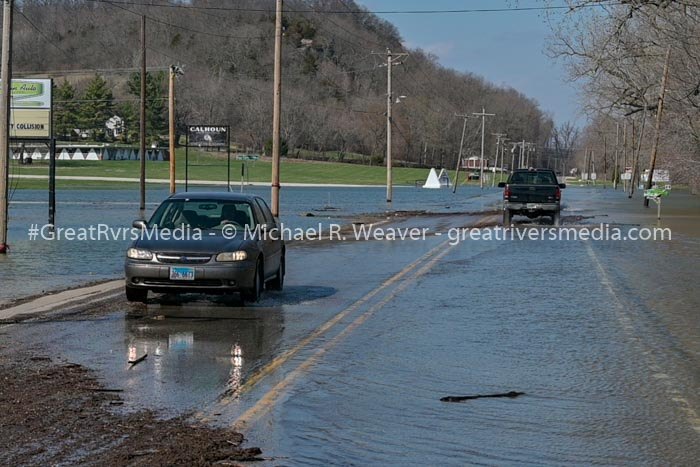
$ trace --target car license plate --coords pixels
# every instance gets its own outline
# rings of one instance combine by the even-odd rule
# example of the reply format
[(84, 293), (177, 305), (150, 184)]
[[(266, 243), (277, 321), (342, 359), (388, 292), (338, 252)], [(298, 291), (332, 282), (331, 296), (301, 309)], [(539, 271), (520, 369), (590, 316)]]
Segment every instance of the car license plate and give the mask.
[(531, 203), (527, 203), (526, 205), (527, 209), (539, 209), (540, 207), (540, 205), (539, 204)]
[(191, 281), (195, 279), (195, 269), (191, 267), (170, 267), (170, 280), (176, 280)]

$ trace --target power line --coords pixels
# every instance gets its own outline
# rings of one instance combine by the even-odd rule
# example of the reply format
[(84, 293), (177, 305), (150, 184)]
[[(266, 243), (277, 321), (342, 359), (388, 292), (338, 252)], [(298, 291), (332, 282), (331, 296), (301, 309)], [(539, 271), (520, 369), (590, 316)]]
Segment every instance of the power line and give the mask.
[[(336, 111), (364, 114), (380, 115), (383, 113), (381, 112), (350, 108), (336, 107), (309, 102), (305, 104), (315, 107)], [(234, 78), (224, 74), (220, 77), (225, 80), (236, 83), (237, 86), (257, 93), (265, 93), (269, 90), (263, 90)], [(171, 59), (177, 61), (182, 64), (188, 64), (183, 61), (175, 57), (166, 54), (156, 49), (152, 49), (157, 52), (162, 53)]]
[(20, 10), (16, 10), (17, 13), (34, 29), (53, 47), (59, 51), (68, 58), (72, 60), (75, 58), (73, 56), (61, 48), (51, 39), (38, 27)]
[(170, 23), (166, 21), (131, 10), (120, 5), (125, 4), (129, 5), (152, 6), (161, 6), (157, 5), (144, 4), (133, 2), (116, 2), (108, 0), (88, 0), (86, 1), (104, 3), (141, 17), (142, 16), (155, 23), (182, 30), (198, 34), (221, 38), (244, 39), (256, 39), (260, 40), (266, 38), (265, 36), (239, 36), (220, 34), (195, 29), (175, 24)]
[[(359, 34), (353, 32), (340, 25), (336, 22), (329, 18), (325, 18), (325, 20), (336, 26), (336, 27), (349, 34), (358, 38), (364, 42), (368, 42), (368, 43), (376, 45), (380, 47), (385, 47), (386, 44), (379, 43), (371, 39), (368, 39), (359, 35)], [(314, 13), (319, 14), (319, 15), (324, 13), (313, 8)]]
[[(311, 13), (347, 15), (386, 14), (403, 14), (418, 15), (488, 13), (566, 10), (573, 11), (577, 9), (610, 6), (622, 6), (630, 3), (622, 0), (608, 2), (604, 0), (598, 3), (585, 3), (577, 5), (547, 5), (527, 7), (474, 8), (454, 9), (397, 10), (354, 10), (347, 8), (343, 10), (331, 10), (317, 11), (313, 9), (286, 9), (284, 13)], [(107, 3), (117, 5), (123, 5), (178, 9), (190, 9), (219, 11), (254, 12), (273, 14), (273, 10), (265, 8), (223, 7), (180, 4), (163, 4), (147, 3), (139, 1), (86, 0), (95, 3)]]
[[(34, 75), (49, 76), (60, 76), (73, 74), (84, 75), (97, 75), (120, 74), (126, 74), (137, 73), (141, 70), (138, 68), (125, 68), (103, 69), (96, 68), (94, 69), (84, 69), (62, 70), (34, 71), (13, 72), (13, 75), (22, 76), (30, 76)], [(167, 71), (168, 67), (150, 67), (150, 70), (159, 71)]]

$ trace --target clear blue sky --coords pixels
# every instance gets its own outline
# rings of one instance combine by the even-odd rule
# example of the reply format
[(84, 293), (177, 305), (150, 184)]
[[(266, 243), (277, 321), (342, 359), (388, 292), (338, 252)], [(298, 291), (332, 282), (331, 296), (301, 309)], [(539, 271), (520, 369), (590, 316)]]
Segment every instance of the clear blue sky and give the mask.
[[(562, 66), (554, 63), (545, 55), (544, 50), (550, 30), (543, 12), (514, 11), (509, 12), (430, 14), (382, 14), (378, 15), (396, 25), (408, 48), (420, 47), (437, 55), (441, 64), (447, 67), (477, 74), (498, 85), (511, 86), (537, 101), (543, 110), (553, 115), (557, 124), (568, 120), (583, 123), (584, 118), (578, 115), (577, 93), (574, 85), (565, 82), (566, 73)], [(358, 0), (360, 4), (373, 11), (386, 10), (431, 10), (542, 6), (544, 2), (535, 0)], [(562, 5), (564, 0), (550, 3)]]

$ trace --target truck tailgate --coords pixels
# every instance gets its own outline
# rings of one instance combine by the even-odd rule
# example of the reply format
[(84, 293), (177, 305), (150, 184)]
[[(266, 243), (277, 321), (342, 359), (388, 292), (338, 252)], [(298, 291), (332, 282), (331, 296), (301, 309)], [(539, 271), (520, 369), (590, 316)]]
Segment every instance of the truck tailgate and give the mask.
[(533, 203), (552, 203), (556, 201), (557, 186), (551, 185), (510, 185), (510, 202)]

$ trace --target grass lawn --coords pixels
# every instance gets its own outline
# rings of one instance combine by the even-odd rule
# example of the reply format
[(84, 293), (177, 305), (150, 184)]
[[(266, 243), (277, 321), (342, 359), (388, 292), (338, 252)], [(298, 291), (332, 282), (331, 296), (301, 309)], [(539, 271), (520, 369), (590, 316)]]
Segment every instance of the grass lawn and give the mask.
[[(283, 183), (338, 184), (381, 185), (386, 184), (386, 168), (382, 166), (369, 166), (353, 164), (316, 162), (283, 159), (281, 163), (281, 178)], [(139, 161), (57, 161), (57, 176), (89, 176), (137, 178), (139, 174)], [(189, 180), (226, 181), (226, 153), (201, 153), (190, 149), (189, 160)], [(414, 185), (417, 180), (423, 181), (428, 177), (429, 169), (403, 168), (393, 168), (393, 180), (395, 185)], [(271, 162), (265, 160), (245, 161), (249, 170), (249, 181), (254, 182), (270, 182), (271, 174)], [(57, 187), (113, 188), (121, 186), (123, 182), (110, 182), (64, 181), (58, 180)], [(48, 175), (48, 161), (41, 161), (28, 166), (13, 165), (11, 173), (15, 174)], [(147, 177), (165, 179), (169, 177), (169, 162), (147, 161)], [(177, 149), (177, 179), (185, 179), (184, 149)], [(240, 180), (242, 161), (236, 161), (232, 155), (231, 166), (231, 178), (232, 184)], [(42, 188), (48, 185), (48, 181), (22, 179), (19, 184), (19, 188)], [(454, 180), (454, 171), (450, 171), (450, 176)]]

